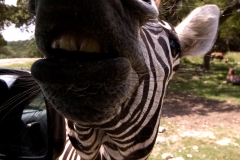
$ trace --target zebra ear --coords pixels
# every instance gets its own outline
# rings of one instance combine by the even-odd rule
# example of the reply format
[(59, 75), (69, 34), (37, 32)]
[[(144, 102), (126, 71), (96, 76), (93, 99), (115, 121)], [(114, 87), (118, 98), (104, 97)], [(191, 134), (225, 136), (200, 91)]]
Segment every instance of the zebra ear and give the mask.
[(215, 41), (218, 29), (220, 12), (219, 8), (215, 5), (204, 5), (206, 6), (199, 7), (192, 11), (189, 16), (188, 16), (175, 28), (179, 38), (180, 43), (182, 50), (182, 56), (197, 56), (206, 54), (211, 48), (213, 45)]
[(155, 0), (156, 6), (159, 7), (161, 2), (161, 0)]

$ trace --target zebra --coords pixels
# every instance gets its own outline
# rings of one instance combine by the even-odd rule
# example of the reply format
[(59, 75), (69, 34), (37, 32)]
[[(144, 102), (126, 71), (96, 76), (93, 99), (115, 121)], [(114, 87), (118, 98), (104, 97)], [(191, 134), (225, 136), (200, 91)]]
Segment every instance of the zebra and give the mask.
[(158, 20), (160, 0), (102, 0), (92, 1), (80, 0), (76, 1), (72, 0), (29, 0), (28, 8), (29, 12), (36, 15), (36, 24), (35, 35), (37, 46), (46, 58), (36, 61), (32, 66), (31, 71), (32, 75), (41, 88), (47, 100), (66, 120), (66, 130), (67, 137), (64, 151), (52, 159), (82, 159), (86, 160), (113, 159), (139, 160), (148, 158), (154, 145), (160, 121), (162, 104), (169, 81), (177, 70), (179, 66), (181, 57), (203, 55), (211, 49), (216, 37), (220, 12), (218, 7), (214, 5), (207, 5), (197, 8), (175, 28), (164, 20)]

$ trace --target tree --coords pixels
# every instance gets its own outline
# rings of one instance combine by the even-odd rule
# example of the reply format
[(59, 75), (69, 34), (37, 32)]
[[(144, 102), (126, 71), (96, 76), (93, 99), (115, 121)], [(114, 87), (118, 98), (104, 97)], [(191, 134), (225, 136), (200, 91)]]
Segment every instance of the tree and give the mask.
[(0, 47), (7, 45), (7, 43), (3, 37), (4, 36), (0, 35)]
[[(7, 5), (5, 4), (5, 0), (0, 0), (0, 54), (1, 52), (0, 58), (4, 58), (25, 57), (38, 57), (41, 55), (39, 51), (35, 45), (32, 45), (36, 43), (31, 40), (21, 47), (18, 46), (18, 51), (12, 51), (10, 47), (5, 45), (9, 44), (5, 41), (3, 36), (1, 35), (1, 31), (12, 24), (15, 24), (15, 27), (22, 28), (27, 31), (27, 29), (30, 24), (34, 24), (35, 21), (34, 16), (28, 13), (26, 8), (27, 2), (29, 0), (18, 0), (17, 2), (17, 6)], [(27, 49), (26, 44), (28, 44)], [(20, 49), (22, 48), (26, 48), (26, 49)]]
[[(240, 22), (239, 18), (240, 14), (240, 0), (162, 0), (161, 5), (159, 9), (160, 13), (160, 18), (169, 22), (173, 24), (173, 25), (177, 25), (182, 19), (184, 17), (192, 10), (197, 7), (206, 4), (215, 4), (219, 6), (221, 10), (220, 24), (219, 33), (215, 45), (211, 51), (218, 51), (225, 52), (229, 50), (236, 51), (240, 51), (240, 28), (239, 30)], [(13, 6), (5, 5), (5, 0), (0, 0), (0, 46), (6, 45), (6, 42), (1, 35), (1, 31), (7, 26), (14, 23), (16, 27), (29, 26), (30, 24), (34, 24), (35, 20), (33, 15), (29, 14), (26, 9), (26, 5), (28, 0), (17, 0), (17, 6)], [(208, 70), (210, 59), (210, 51), (204, 58), (204, 65)]]
[[(240, 12), (238, 11), (240, 8), (240, 1), (238, 0), (234, 0), (231, 2), (227, 3), (227, 7), (224, 9), (223, 10), (219, 20), (219, 24), (220, 28), (219, 29), (219, 33), (216, 40), (216, 44), (212, 49), (211, 51), (207, 53), (204, 57), (203, 64), (203, 68), (207, 69), (208, 71), (210, 68), (210, 56), (211, 52), (216, 51), (226, 52), (228, 50), (240, 50), (239, 44), (240, 42), (240, 37), (239, 39), (240, 33), (239, 28), (240, 24), (239, 15), (240, 17)], [(229, 23), (224, 23), (227, 22)], [(233, 47), (230, 46), (232, 45)]]
[(240, 44), (240, 31), (239, 27), (240, 25), (240, 18), (239, 20), (240, 12), (240, 1), (238, 0), (217, 0), (219, 1), (213, 0), (162, 0), (162, 5), (160, 8), (160, 14), (161, 12), (160, 18), (170, 22), (175, 25), (181, 21), (183, 17), (185, 17), (192, 9), (205, 4), (215, 4), (219, 6), (221, 10), (221, 15), (219, 21), (219, 33), (214, 46), (211, 51), (204, 56), (204, 58), (203, 65), (205, 69), (209, 69), (210, 67), (210, 55), (212, 51), (218, 51), (225, 52), (229, 50), (235, 51), (239, 51), (240, 49), (239, 42)]
[(0, 0), (0, 46), (1, 44), (5, 44), (4, 41), (5, 41), (2, 36), (1, 33), (2, 30), (4, 30), (4, 28), (12, 24), (15, 24), (15, 26), (20, 28), (21, 27), (25, 25), (26, 27), (30, 25), (30, 24), (34, 24), (34, 16), (28, 13), (26, 9), (27, 1), (29, 0), (18, 0), (17, 2), (17, 6), (7, 5), (5, 4), (5, 0)]
[(3, 4), (4, 2), (4, 0), (0, 0), (0, 47), (5, 46), (7, 43), (4, 39), (2, 35), (1, 34), (1, 30), (5, 29), (4, 28), (5, 22), (8, 18), (7, 19), (8, 8)]

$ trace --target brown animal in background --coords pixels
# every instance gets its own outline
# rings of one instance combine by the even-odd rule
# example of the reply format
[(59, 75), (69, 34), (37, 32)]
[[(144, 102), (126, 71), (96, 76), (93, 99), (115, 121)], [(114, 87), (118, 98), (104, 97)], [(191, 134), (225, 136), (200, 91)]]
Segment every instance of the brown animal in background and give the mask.
[(223, 56), (225, 55), (221, 52), (213, 52), (210, 57), (212, 62), (213, 59), (219, 59), (221, 62), (223, 59), (226, 64), (228, 61), (228, 59)]
[(226, 77), (227, 82), (230, 83), (234, 84), (235, 85), (240, 85), (240, 76), (236, 75), (235, 72), (235, 68), (230, 68), (228, 72), (228, 75)]
[(235, 65), (240, 65), (240, 62), (236, 62)]

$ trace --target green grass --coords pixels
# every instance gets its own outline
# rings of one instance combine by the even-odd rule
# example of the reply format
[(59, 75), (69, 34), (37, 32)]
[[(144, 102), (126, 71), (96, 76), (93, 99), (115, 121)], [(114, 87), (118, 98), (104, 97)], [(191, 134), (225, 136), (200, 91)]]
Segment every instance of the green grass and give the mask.
[(0, 67), (11, 68), (20, 69), (24, 69), (29, 70), (31, 68), (32, 62), (28, 62), (23, 64), (21, 63), (17, 64), (19, 63), (13, 64), (2, 66)]
[(226, 53), (226, 58), (228, 58), (229, 63), (233, 64), (232, 63), (240, 62), (240, 53), (236, 52), (232, 52), (227, 54)]
[(11, 64), (1, 65), (0, 63), (0, 68), (8, 68), (21, 69), (30, 70), (31, 67), (34, 61), (37, 61), (35, 60), (31, 60), (33, 61), (29, 61), (22, 63), (22, 62)]
[[(221, 101), (226, 101), (232, 103), (240, 104), (240, 86), (238, 86), (226, 83), (226, 76), (228, 72), (228, 68), (236, 62), (240, 62), (240, 54), (234, 53), (230, 53), (225, 56), (232, 60), (232, 61), (227, 64), (223, 62), (219, 62), (218, 60), (214, 60), (211, 64), (211, 69), (207, 72), (201, 71), (199, 66), (202, 62), (202, 57), (192, 58), (184, 58), (181, 62), (181, 66), (179, 71), (174, 77), (171, 81), (167, 92), (178, 93), (184, 93), (202, 97), (210, 99), (213, 99)], [(240, 65), (236, 66), (237, 68), (236, 73), (240, 76)]]

